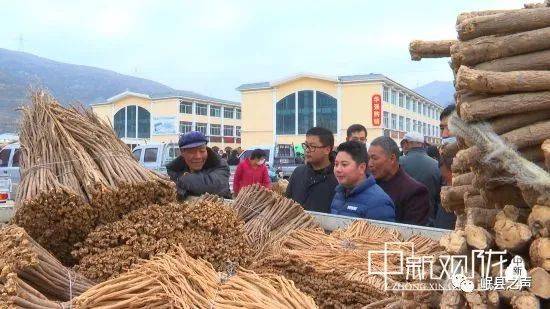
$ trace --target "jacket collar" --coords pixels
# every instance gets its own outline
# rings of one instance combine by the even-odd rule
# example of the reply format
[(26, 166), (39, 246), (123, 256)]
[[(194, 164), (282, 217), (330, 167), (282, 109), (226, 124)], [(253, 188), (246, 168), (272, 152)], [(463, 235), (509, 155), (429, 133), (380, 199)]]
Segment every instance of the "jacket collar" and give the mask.
[(426, 148), (422, 147), (417, 147), (413, 148), (412, 147), (409, 151), (408, 149), (407, 155), (409, 154), (416, 153), (420, 153), (427, 154), (427, 152)]
[(345, 187), (339, 184), (336, 188), (337, 193), (338, 192), (343, 192), (348, 196), (358, 195), (359, 194), (376, 184), (376, 182), (373, 176), (368, 174), (367, 178), (355, 187), (353, 189), (349, 190)]

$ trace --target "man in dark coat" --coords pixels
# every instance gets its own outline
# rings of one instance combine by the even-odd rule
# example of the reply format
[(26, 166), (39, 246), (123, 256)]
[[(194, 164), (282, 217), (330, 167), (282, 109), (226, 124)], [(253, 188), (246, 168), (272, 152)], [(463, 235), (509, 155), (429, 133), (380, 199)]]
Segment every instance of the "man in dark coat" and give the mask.
[(306, 132), (306, 142), (302, 145), (305, 153), (306, 164), (297, 167), (291, 176), (287, 187), (286, 196), (294, 200), (303, 206), (307, 210), (319, 212), (330, 213), (330, 206), (335, 193), (335, 187), (339, 185), (333, 172), (332, 150), (334, 146), (334, 138), (333, 134), (330, 130), (319, 127), (314, 127)]
[(178, 143), (182, 154), (167, 165), (167, 172), (170, 177), (176, 184), (178, 196), (179, 200), (184, 199), (188, 196), (198, 196), (207, 193), (215, 194), (229, 199), (231, 195), (229, 184), (230, 171), (225, 160), (221, 160), (220, 157), (207, 147), (208, 140), (201, 132), (193, 131), (181, 136)]
[(406, 134), (402, 142), (408, 150), (406, 155), (400, 157), (400, 164), (407, 174), (417, 181), (423, 184), (427, 187), (430, 194), (430, 209), (432, 210), (430, 214), (430, 225), (433, 225), (437, 213), (440, 209), (441, 174), (439, 169), (438, 162), (429, 156), (424, 145), (424, 137), (422, 134), (415, 132), (411, 132)]
[(378, 137), (372, 141), (368, 151), (369, 157), (369, 170), (375, 178), (378, 184), (392, 199), (394, 203), (396, 211), (396, 221), (401, 223), (421, 225), (428, 225), (430, 214), (430, 198), (428, 190), (425, 186), (408, 175), (399, 164), (399, 148), (393, 139), (386, 137)]

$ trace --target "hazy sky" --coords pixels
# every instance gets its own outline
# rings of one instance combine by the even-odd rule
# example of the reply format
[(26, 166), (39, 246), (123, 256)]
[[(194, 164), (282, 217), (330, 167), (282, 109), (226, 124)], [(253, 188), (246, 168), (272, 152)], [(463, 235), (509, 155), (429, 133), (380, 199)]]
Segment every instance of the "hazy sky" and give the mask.
[(521, 8), (527, 0), (482, 0), (412, 1), (406, 0), (318, 1), (217, 1), (213, 0), (185, 1), (94, 0), (86, 1), (24, 1), (0, 0), (0, 47), (27, 52), (62, 62), (100, 67), (161, 82), (174, 88), (194, 91), (218, 98), (239, 100), (240, 94), (234, 89), (242, 83), (275, 80), (301, 72), (329, 75), (341, 75), (381, 73), (412, 88), (436, 80), (451, 80), (452, 76), (446, 59), (410, 61), (407, 44), (413, 39), (443, 39), (457, 37), (454, 27), (457, 14), (464, 11), (510, 8)]

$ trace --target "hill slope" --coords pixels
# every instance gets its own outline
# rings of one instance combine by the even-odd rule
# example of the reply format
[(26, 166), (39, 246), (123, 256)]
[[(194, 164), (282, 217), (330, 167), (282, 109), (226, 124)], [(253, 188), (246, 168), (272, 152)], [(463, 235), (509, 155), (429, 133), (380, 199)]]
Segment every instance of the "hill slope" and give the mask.
[(454, 95), (455, 91), (454, 86), (452, 81), (434, 81), (419, 87), (415, 88), (414, 90), (425, 97), (445, 107), (449, 105), (454, 103)]

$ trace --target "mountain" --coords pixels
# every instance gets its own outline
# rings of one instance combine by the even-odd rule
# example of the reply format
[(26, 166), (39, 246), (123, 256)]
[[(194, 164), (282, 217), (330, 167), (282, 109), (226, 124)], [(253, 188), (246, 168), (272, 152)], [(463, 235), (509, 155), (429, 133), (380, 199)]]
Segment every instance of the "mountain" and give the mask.
[(174, 89), (160, 83), (145, 79), (121, 74), (108, 70), (88, 66), (76, 65), (58, 62), (27, 53), (8, 50), (0, 48), (0, 132), (14, 132), (17, 128), (19, 113), (15, 109), (25, 103), (29, 87), (38, 86), (47, 88), (61, 103), (66, 104), (79, 101), (87, 105), (92, 103), (101, 102), (125, 90), (153, 95), (178, 95), (196, 98), (210, 98), (194, 92)]
[(434, 81), (414, 89), (418, 93), (427, 98), (445, 107), (449, 105), (454, 103), (454, 97), (455, 89), (452, 81)]

